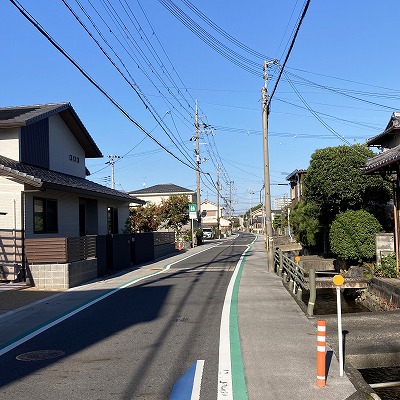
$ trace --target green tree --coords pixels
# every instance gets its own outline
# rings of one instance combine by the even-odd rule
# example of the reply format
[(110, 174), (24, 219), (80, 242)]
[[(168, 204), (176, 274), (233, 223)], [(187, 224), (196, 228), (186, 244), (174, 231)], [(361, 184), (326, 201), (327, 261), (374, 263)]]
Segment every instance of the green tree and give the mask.
[(150, 203), (143, 206), (134, 207), (130, 208), (129, 216), (126, 222), (125, 227), (125, 232), (129, 233), (142, 232), (149, 232), (157, 230), (161, 224), (162, 220), (161, 210), (159, 206)]
[(181, 234), (182, 227), (189, 222), (189, 201), (186, 195), (173, 195), (167, 200), (163, 200), (161, 206), (161, 214), (163, 222), (163, 226), (169, 228), (173, 229), (177, 235)]
[(282, 218), (280, 214), (275, 214), (272, 223), (272, 228), (275, 230), (282, 227)]
[(368, 175), (362, 174), (361, 169), (367, 158), (374, 156), (373, 152), (365, 146), (356, 144), (351, 146), (330, 147), (318, 150), (312, 154), (310, 164), (304, 179), (303, 191), (305, 203), (314, 204), (319, 210), (318, 220), (322, 229), (318, 239), (317, 247), (324, 248), (324, 253), (328, 255), (329, 235), (329, 228), (336, 215), (347, 210), (367, 210), (375, 215), (386, 228), (390, 227), (383, 209), (391, 197), (391, 185), (379, 175)]
[(351, 209), (365, 209), (373, 211), (377, 208), (387, 203), (391, 197), (390, 184), (378, 175), (368, 175), (362, 174), (360, 168), (364, 165), (367, 158), (374, 156), (373, 151), (364, 146), (358, 145), (331, 147), (318, 150), (312, 154), (310, 164), (304, 179), (304, 200), (318, 205), (321, 209), (321, 218), (324, 223), (330, 224), (338, 213)]
[(339, 213), (336, 217), (331, 226), (329, 238), (330, 238), (331, 251), (338, 257), (349, 262), (360, 262), (370, 260), (374, 257), (376, 252), (375, 239), (376, 233), (380, 232), (382, 228), (378, 220), (372, 214), (365, 210), (349, 210), (343, 213)]
[(290, 223), (292, 231), (297, 241), (307, 247), (313, 248), (317, 248), (321, 236), (322, 228), (319, 218), (320, 218), (320, 208), (315, 204), (310, 202), (300, 201), (296, 205), (290, 214)]

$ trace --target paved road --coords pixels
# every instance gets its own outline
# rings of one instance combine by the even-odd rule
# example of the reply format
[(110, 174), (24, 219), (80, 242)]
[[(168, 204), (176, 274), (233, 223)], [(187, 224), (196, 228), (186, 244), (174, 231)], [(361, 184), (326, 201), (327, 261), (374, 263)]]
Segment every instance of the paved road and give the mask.
[(105, 399), (138, 399), (155, 400), (168, 399), (174, 384), (195, 360), (205, 360), (203, 379), (201, 389), (201, 399), (217, 399), (218, 354), (220, 321), (225, 293), (234, 269), (246, 246), (254, 237), (249, 235), (232, 241), (224, 241), (219, 245), (174, 264), (169, 270), (157, 276), (120, 290), (50, 328), (2, 355), (0, 359), (0, 376), (1, 398), (8, 399)]

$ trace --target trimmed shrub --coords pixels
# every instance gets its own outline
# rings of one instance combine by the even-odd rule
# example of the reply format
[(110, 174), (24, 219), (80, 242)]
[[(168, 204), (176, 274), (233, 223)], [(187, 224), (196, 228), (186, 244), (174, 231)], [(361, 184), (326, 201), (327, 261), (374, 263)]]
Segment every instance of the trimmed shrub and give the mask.
[(383, 229), (377, 219), (371, 214), (364, 210), (349, 210), (345, 212), (338, 214), (332, 224), (330, 230), (330, 241), (331, 251), (338, 257), (350, 262), (360, 262), (373, 259), (376, 253), (375, 235)]
[(379, 265), (375, 266), (374, 271), (374, 275), (378, 277), (395, 278), (397, 277), (397, 272), (396, 257), (394, 253), (390, 254), (387, 254), (389, 255), (382, 257), (381, 265)]

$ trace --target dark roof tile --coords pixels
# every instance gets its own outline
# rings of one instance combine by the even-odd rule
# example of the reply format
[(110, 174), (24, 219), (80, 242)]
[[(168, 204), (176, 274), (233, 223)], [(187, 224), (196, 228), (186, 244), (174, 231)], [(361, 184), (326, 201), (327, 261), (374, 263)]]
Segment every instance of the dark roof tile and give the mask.
[(84, 150), (86, 157), (94, 157), (92, 158), (103, 157), (97, 146), (70, 103), (55, 103), (53, 104), (49, 104), (25, 106), (17, 106), (0, 108), (0, 128), (11, 128), (22, 127), (33, 123), (37, 121), (48, 117), (52, 115), (59, 114), (71, 131)]
[(58, 172), (48, 170), (16, 161), (0, 155), (0, 175), (8, 176), (18, 181), (24, 178), (23, 181), (26, 182), (32, 181), (33, 186), (38, 186), (73, 192), (84, 192), (88, 195), (90, 194), (98, 197), (111, 198), (128, 201), (135, 203), (143, 204), (144, 202), (124, 192), (118, 191), (101, 185), (86, 179)]
[(159, 184), (150, 187), (133, 191), (128, 192), (133, 195), (152, 194), (183, 194), (181, 193), (190, 194), (194, 194), (195, 192), (191, 190), (182, 187), (174, 184)]
[(400, 162), (400, 145), (399, 145), (391, 149), (384, 151), (377, 155), (366, 160), (364, 167), (361, 168), (361, 171), (365, 173), (370, 173), (382, 169), (386, 169), (393, 164)]

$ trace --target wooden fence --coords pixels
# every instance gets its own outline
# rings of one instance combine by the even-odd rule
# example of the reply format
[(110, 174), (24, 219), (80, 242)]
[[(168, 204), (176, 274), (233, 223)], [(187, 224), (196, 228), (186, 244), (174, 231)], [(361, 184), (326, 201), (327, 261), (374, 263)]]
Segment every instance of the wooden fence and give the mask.
[(25, 258), (28, 263), (66, 263), (78, 261), (94, 257), (96, 257), (96, 236), (84, 236), (80, 237), (66, 237), (44, 238), (30, 238), (25, 240)]

